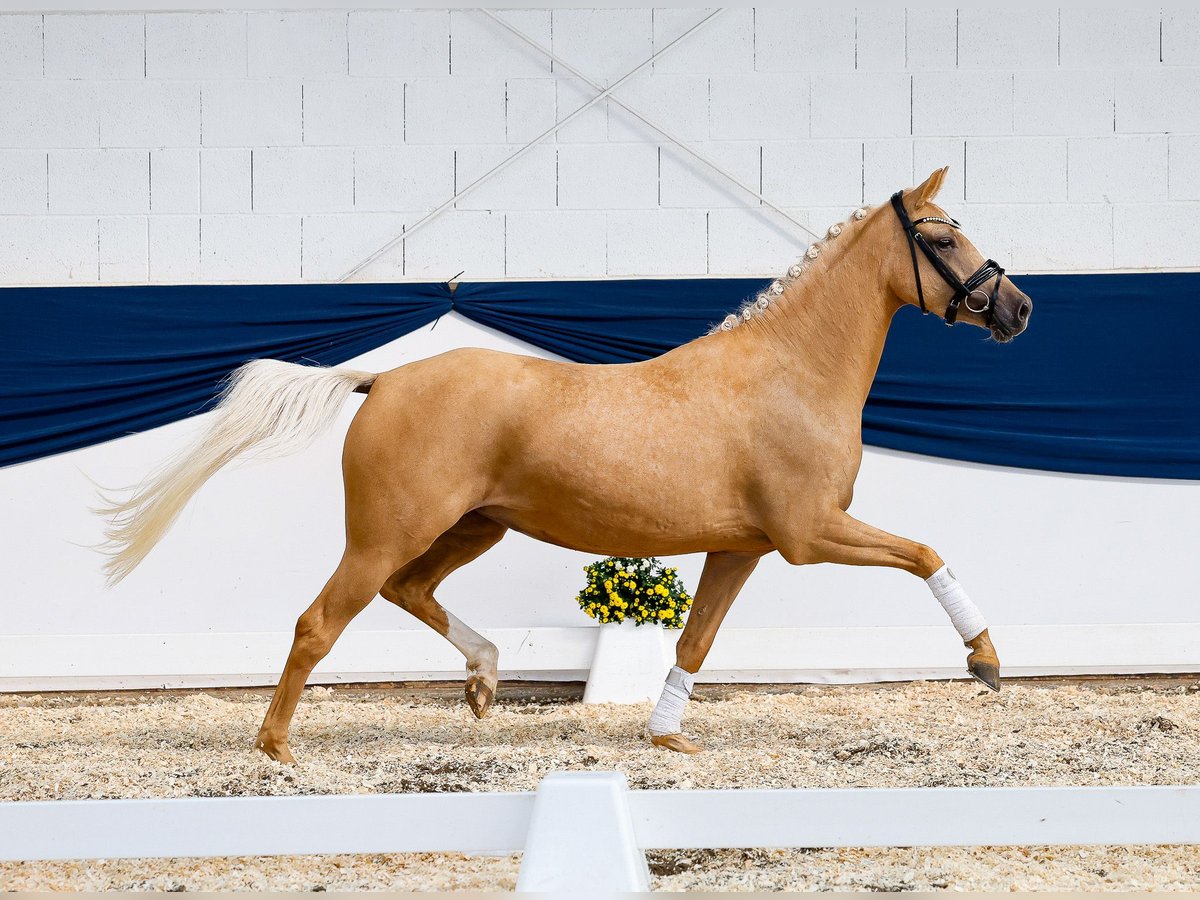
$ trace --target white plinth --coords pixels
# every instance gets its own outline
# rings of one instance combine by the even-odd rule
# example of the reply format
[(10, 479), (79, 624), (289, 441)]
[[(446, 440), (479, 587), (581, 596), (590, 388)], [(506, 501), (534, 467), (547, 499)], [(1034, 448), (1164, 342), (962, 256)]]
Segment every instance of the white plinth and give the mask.
[(669, 648), (673, 646), (673, 641), (669, 641), (662, 626), (650, 624), (638, 626), (630, 620), (601, 625), (583, 699), (583, 703), (636, 703), (657, 701), (671, 663)]

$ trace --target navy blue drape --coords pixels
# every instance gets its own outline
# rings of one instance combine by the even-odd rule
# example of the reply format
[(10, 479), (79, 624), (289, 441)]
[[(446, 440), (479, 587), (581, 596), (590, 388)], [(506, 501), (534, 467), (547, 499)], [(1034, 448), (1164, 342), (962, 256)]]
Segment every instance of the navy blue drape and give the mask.
[[(464, 283), (453, 294), (446, 286), (425, 284), (141, 287), (10, 289), (0, 291), (0, 466), (33, 459), (160, 425), (206, 408), (223, 377), (248, 358), (264, 357), (335, 365), (427, 323), (453, 308), (473, 320), (573, 360), (598, 364), (648, 359), (700, 334), (764, 284), (758, 279), (678, 279), (582, 282)], [(1186, 322), (1200, 297), (1200, 273), (1017, 276), (1017, 283), (1034, 298), (1036, 309), (1029, 332), (1008, 346), (986, 342), (983, 331), (964, 325), (949, 329), (908, 309), (897, 316), (864, 417), (864, 438), (871, 444), (943, 457), (1031, 468), (1111, 475), (1200, 478), (1200, 382)]]

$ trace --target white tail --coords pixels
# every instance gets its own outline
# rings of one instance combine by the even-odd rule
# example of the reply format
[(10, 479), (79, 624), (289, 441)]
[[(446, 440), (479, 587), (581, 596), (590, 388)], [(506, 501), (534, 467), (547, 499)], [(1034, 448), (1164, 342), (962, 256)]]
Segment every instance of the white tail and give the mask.
[(372, 384), (377, 375), (358, 371), (305, 366), (268, 359), (249, 361), (232, 375), (212, 416), (212, 425), (190, 448), (165, 462), (123, 500), (104, 496), (96, 512), (111, 519), (105, 529), (106, 540), (99, 548), (110, 557), (103, 566), (109, 586), (117, 584), (139, 564), (173, 524), (188, 501), (213, 474), (235, 458), (253, 450), (258, 458), (278, 457), (304, 449), (332, 423), (351, 391)]

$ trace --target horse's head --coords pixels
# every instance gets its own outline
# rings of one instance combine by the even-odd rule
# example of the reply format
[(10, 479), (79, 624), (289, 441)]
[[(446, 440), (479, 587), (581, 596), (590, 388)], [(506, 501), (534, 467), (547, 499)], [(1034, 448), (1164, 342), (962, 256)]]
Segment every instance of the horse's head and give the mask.
[(1033, 307), (1031, 299), (1015, 286), (996, 263), (985, 258), (966, 237), (958, 224), (933, 202), (943, 183), (948, 166), (935, 171), (920, 186), (895, 194), (892, 199), (893, 214), (881, 211), (895, 219), (896, 237), (885, 274), (892, 292), (905, 302), (942, 316), (949, 325), (960, 320), (989, 329), (996, 341), (1007, 342), (1026, 329)]

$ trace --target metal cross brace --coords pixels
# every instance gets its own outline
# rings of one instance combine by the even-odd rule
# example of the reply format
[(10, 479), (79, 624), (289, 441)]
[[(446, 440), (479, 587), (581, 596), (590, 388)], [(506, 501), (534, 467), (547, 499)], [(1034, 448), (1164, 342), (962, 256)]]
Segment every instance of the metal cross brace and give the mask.
[[(619, 97), (611, 96), (611, 101), (713, 170), (781, 216), (818, 240), (823, 237), (756, 190), (746, 184), (694, 146), (689, 144), (629, 105)], [(594, 89), (602, 91), (604, 87), (489, 9), (481, 8), (480, 11), (520, 39), (548, 57), (568, 72), (576, 76)]]
[(465, 196), (473, 191), (497, 173), (523, 156), (544, 139), (554, 134), (588, 109), (611, 95), (619, 87), (659, 57), (683, 41), (724, 11), (718, 8), (594, 97), (533, 139), (437, 207), (428, 213), (411, 226), (350, 269), (338, 279), (338, 283), (346, 282), (397, 245), (403, 242)]

